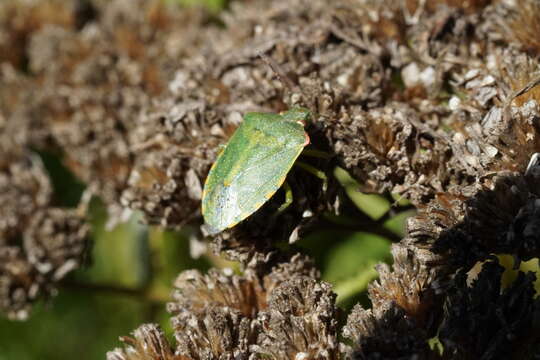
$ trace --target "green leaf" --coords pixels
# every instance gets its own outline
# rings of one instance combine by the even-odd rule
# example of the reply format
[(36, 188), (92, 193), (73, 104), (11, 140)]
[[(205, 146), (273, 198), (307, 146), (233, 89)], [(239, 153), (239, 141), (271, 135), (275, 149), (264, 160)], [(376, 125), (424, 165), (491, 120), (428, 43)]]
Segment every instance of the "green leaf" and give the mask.
[(175, 279), (181, 271), (188, 269), (197, 269), (204, 272), (211, 267), (206, 258), (202, 257), (198, 259), (191, 258), (190, 251), (189, 237), (193, 235), (193, 230), (187, 227), (180, 231), (170, 231), (155, 227), (151, 227), (149, 236), (154, 276), (153, 282), (154, 287), (162, 288), (162, 291), (169, 292), (172, 285)]
[(375, 194), (365, 194), (359, 191), (360, 186), (358, 182), (351, 177), (343, 168), (336, 167), (334, 171), (334, 175), (341, 185), (344, 187), (345, 191), (349, 197), (359, 209), (374, 220), (376, 220), (383, 216), (390, 208), (391, 205), (389, 201), (382, 196)]
[(415, 215), (416, 211), (414, 210), (407, 210), (409, 211), (404, 211), (396, 215), (384, 222), (383, 226), (387, 229), (391, 231), (401, 237), (404, 237), (406, 233), (406, 220), (411, 216)]
[(374, 268), (375, 262), (373, 262), (370, 267), (358, 272), (355, 276), (340, 282), (336, 284), (333, 290), (337, 295), (336, 302), (338, 306), (341, 305), (351, 298), (360, 293), (366, 290), (369, 283), (377, 278), (378, 274)]
[(374, 279), (377, 275), (374, 269), (375, 264), (385, 261), (390, 260), (390, 250), (391, 242), (385, 238), (374, 234), (361, 232), (351, 233), (336, 246), (329, 251), (326, 259), (325, 270), (323, 273), (323, 280), (333, 283), (335, 286), (334, 290), (338, 296), (338, 303), (343, 301), (365, 290), (369, 282)]
[(91, 201), (90, 214), (92, 229), (93, 246), (92, 251), (92, 263), (90, 268), (78, 270), (77, 275), (93, 283), (121, 285), (131, 287), (138, 287), (147, 282), (149, 277), (148, 260), (147, 227), (141, 224), (139, 220), (140, 216), (135, 213), (128, 222), (119, 224), (112, 229), (106, 229), (107, 216), (105, 208), (100, 201)]

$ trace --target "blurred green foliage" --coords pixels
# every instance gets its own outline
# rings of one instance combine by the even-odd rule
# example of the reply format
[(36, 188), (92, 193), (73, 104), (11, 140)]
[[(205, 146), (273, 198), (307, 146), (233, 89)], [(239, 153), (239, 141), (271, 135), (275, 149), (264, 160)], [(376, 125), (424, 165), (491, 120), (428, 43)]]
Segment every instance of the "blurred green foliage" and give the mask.
[(142, 322), (149, 320), (147, 315), (150, 311), (148, 303), (135, 298), (110, 294), (106, 296), (90, 291), (75, 289), (61, 289), (60, 293), (52, 302), (36, 306), (30, 319), (25, 322), (10, 322), (4, 319), (0, 319), (0, 360), (30, 360), (41, 359), (45, 360), (74, 359), (105, 359), (105, 352), (118, 345), (118, 336), (129, 333)]
[(221, 10), (226, 6), (227, 0), (165, 0), (166, 2), (175, 3), (179, 3), (184, 6), (200, 6), (200, 5), (204, 6), (212, 11), (217, 12)]

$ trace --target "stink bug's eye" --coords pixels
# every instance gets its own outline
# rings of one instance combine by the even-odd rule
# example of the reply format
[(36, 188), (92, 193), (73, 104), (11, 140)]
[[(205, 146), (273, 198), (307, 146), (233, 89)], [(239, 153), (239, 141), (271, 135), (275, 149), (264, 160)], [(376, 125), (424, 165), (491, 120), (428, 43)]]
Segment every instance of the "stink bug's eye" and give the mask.
[(285, 120), (303, 123), (304, 125), (310, 116), (310, 112), (308, 109), (297, 107), (299, 108), (294, 108), (287, 111), (282, 114), (282, 116)]

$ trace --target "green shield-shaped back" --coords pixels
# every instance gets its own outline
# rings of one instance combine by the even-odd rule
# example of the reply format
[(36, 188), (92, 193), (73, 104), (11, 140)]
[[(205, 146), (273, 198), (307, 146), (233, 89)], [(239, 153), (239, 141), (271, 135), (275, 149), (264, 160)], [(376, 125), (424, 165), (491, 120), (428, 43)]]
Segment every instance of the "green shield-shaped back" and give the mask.
[(230, 139), (225, 148), (218, 156), (209, 173), (205, 183), (202, 202), (202, 211), (204, 219), (211, 233), (217, 233), (236, 224), (246, 218), (262, 206), (279, 188), (283, 183), (287, 174), (309, 140), (300, 121), (305, 119), (308, 113), (305, 109), (295, 109), (282, 115), (259, 113), (250, 113), (245, 115), (244, 120)]

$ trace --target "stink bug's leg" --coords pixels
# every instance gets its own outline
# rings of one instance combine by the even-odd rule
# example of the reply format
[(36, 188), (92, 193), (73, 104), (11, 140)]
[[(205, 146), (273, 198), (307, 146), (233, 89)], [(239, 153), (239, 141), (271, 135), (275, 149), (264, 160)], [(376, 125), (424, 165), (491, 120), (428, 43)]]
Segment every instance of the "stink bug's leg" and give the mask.
[(296, 160), (295, 165), (302, 169), (310, 173), (323, 181), (323, 191), (326, 191), (328, 186), (328, 179), (325, 173), (322, 171), (308, 164), (301, 161), (297, 161)]
[(274, 216), (276, 216), (276, 217), (282, 213), (292, 204), (293, 200), (293, 193), (291, 188), (287, 181), (285, 181), (283, 185), (283, 187), (285, 191), (285, 200), (283, 204), (279, 207)]
[(323, 159), (327, 160), (332, 158), (333, 157), (331, 154), (324, 151), (317, 150), (311, 149), (304, 149), (304, 151), (300, 154), (303, 156), (308, 156), (316, 158)]

